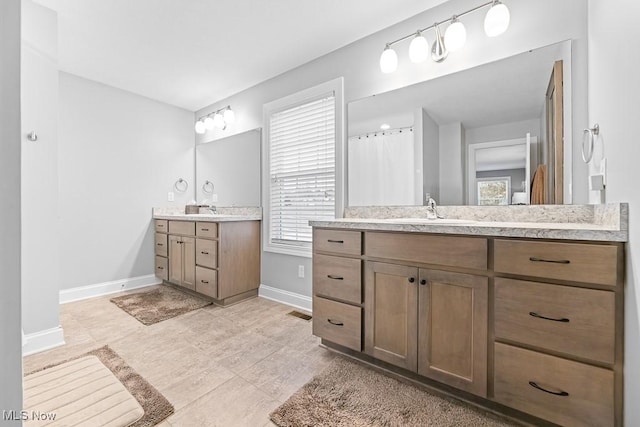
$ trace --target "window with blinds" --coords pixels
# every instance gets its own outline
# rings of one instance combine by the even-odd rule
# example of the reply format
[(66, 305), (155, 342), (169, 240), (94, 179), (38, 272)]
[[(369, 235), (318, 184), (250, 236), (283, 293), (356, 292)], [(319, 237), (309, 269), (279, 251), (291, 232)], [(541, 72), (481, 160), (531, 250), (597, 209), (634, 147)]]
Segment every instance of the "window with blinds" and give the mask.
[(327, 220), (335, 218), (335, 149), (336, 143), (335, 96), (333, 94), (272, 113), (269, 117), (269, 176), (270, 180), (269, 199), (270, 204), (269, 227), (270, 243), (280, 245), (309, 247), (312, 240), (312, 229), (308, 224), (308, 220)]

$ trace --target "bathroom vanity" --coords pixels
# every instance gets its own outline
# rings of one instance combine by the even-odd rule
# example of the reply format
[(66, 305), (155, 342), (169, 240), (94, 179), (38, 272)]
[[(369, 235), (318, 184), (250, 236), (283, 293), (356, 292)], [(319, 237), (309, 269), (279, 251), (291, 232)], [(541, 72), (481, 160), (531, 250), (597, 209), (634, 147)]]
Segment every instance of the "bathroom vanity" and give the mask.
[(531, 422), (539, 419), (563, 425), (622, 425), (624, 243), (627, 239), (627, 208), (626, 204), (598, 206), (506, 207), (500, 211), (490, 207), (442, 207), (438, 210), (451, 220), (425, 221), (419, 206), (408, 212), (402, 208), (348, 208), (344, 220), (313, 222), (313, 331), (326, 346), (444, 390), (462, 398)]
[(212, 299), (217, 304), (225, 306), (257, 295), (260, 282), (260, 214), (251, 210), (237, 213), (197, 214), (186, 215), (178, 212), (168, 212), (160, 210), (154, 212), (155, 242), (155, 268), (156, 276), (166, 282), (200, 293)]

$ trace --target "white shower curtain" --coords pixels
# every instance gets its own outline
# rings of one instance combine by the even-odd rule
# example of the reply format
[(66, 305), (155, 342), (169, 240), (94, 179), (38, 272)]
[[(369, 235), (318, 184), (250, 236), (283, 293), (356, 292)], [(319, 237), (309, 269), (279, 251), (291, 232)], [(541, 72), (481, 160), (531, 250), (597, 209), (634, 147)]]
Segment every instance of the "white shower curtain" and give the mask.
[(403, 129), (402, 133), (397, 130), (348, 138), (348, 193), (349, 205), (354, 206), (389, 205), (414, 205), (415, 172), (414, 174), (414, 133), (409, 129)]

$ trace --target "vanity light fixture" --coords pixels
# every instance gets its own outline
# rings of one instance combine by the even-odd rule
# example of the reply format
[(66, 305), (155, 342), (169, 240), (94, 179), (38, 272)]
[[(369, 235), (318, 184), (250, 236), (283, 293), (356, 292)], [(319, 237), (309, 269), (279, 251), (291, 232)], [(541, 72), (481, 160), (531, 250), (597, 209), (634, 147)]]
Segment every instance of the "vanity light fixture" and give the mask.
[(226, 106), (199, 118), (195, 124), (195, 132), (198, 134), (204, 134), (207, 130), (211, 130), (217, 128), (224, 130), (228, 124), (235, 122), (235, 114), (229, 105)]
[[(476, 7), (455, 15), (451, 18), (436, 23), (386, 44), (380, 59), (380, 68), (383, 73), (392, 73), (397, 69), (398, 57), (392, 46), (413, 37), (409, 49), (409, 56), (412, 62), (416, 63), (424, 61), (429, 53), (429, 45), (423, 33), (428, 30), (434, 29), (436, 38), (431, 48), (431, 56), (434, 61), (441, 62), (446, 58), (449, 52), (454, 52), (462, 48), (466, 41), (466, 30), (459, 18), (489, 6), (489, 10), (485, 16), (484, 25), (485, 32), (488, 37), (494, 37), (503, 33), (508, 29), (510, 21), (509, 8), (499, 0), (491, 0)], [(449, 22), (443, 39), (440, 33), (440, 26)]]

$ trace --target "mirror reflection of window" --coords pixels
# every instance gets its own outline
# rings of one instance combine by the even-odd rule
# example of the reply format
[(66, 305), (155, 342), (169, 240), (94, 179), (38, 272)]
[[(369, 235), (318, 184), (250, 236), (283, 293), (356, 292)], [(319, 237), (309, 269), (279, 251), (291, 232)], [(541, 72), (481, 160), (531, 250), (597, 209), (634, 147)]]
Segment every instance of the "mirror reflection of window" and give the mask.
[(479, 206), (489, 206), (506, 205), (510, 204), (511, 177), (493, 177), (489, 178), (477, 178), (477, 200)]

